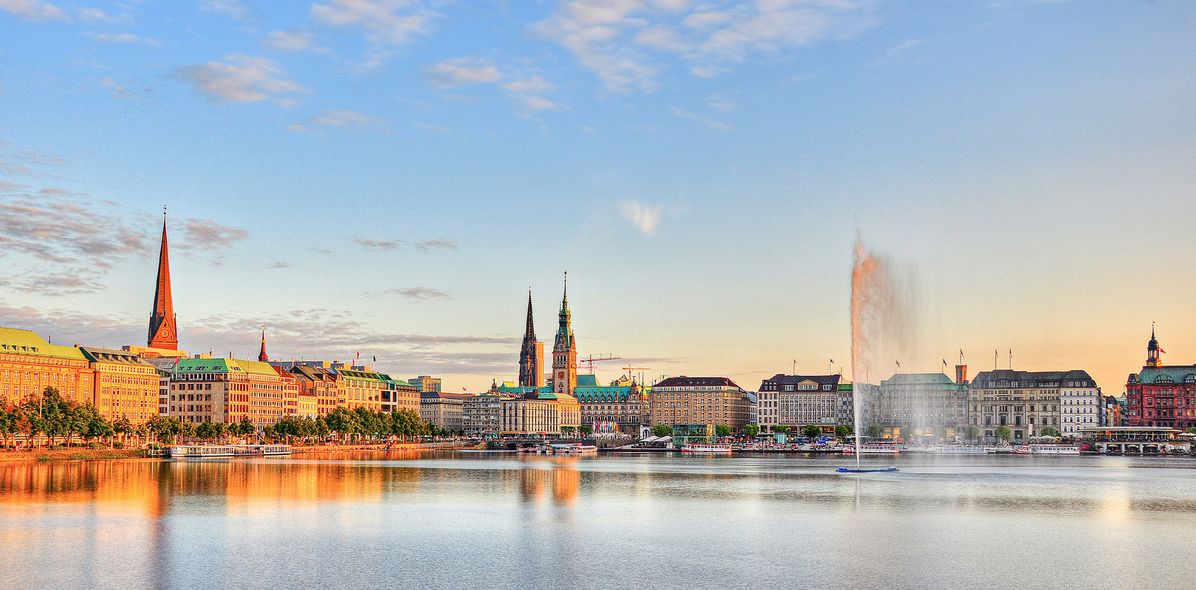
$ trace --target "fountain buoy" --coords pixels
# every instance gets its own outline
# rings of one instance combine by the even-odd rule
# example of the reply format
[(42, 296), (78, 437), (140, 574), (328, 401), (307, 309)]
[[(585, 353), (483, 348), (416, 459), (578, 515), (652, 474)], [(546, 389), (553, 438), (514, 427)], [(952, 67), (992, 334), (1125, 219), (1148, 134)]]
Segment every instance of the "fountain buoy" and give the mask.
[(876, 467), (872, 468), (864, 467), (838, 467), (836, 471), (839, 473), (865, 473), (888, 472), (894, 472), (898, 471), (898, 468), (894, 466), (889, 466), (887, 467)]

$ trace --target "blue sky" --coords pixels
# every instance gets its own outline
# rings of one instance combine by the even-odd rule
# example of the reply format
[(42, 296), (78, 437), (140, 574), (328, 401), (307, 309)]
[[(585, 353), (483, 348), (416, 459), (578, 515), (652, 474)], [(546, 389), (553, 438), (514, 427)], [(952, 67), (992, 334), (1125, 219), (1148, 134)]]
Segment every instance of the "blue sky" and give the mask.
[(337, 0), (285, 4), (228, 0), (95, 2), (0, 1), (0, 323), (32, 328), (59, 341), (118, 346), (144, 339), (161, 207), (170, 209), (175, 298), (184, 348), (197, 352), (254, 354), (257, 326), (267, 324), (275, 357), (346, 358), (359, 351), (398, 375), (439, 374), (456, 390), (514, 376), (527, 287), (534, 288), (540, 339), (551, 341), (564, 270), (568, 270), (581, 355), (612, 353), (658, 374), (723, 374), (752, 389), (761, 377), (792, 368), (813, 372), (849, 358), (849, 273), (856, 236), (889, 261), (911, 295), (919, 329), (904, 366), (933, 371), (964, 348), (976, 370), (990, 367), (991, 350), (1014, 350), (1019, 369), (1088, 369), (1113, 394), (1141, 360), (1150, 322), (1157, 320), (1171, 362), (1196, 362), (1191, 264), (1196, 148), (1196, 9), (1187, 2), (938, 2), (612, 0), (607, 2), (484, 2)]

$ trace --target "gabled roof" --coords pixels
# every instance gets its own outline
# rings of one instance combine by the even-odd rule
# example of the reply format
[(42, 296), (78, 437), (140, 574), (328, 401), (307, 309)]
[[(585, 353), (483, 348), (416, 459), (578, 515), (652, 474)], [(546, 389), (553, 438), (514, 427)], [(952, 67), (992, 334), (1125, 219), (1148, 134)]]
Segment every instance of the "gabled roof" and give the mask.
[(577, 376), (577, 387), (583, 387), (598, 386), (598, 383), (596, 375), (590, 374), (582, 374)]
[(93, 362), (108, 363), (153, 367), (153, 365), (140, 356), (129, 351), (99, 348), (93, 347), (80, 347), (80, 349), (88, 359)]
[[(999, 387), (1024, 388), (1096, 387), (1095, 381), (1085, 370), (1051, 371), (1023, 371), (1004, 369), (999, 369), (992, 371), (983, 371), (976, 375), (971, 384), (971, 388), (984, 389), (990, 389)], [(996, 385), (999, 381), (1009, 385)], [(1078, 385), (1068, 385), (1068, 383), (1081, 383)]]
[[(1174, 383), (1179, 384), (1196, 382), (1196, 365), (1170, 365), (1172, 366), (1148, 367), (1143, 367), (1142, 371), (1136, 376), (1137, 382), (1149, 385)], [(1131, 373), (1131, 378), (1136, 377)]]
[(234, 373), (244, 373), (244, 368), (234, 362), (230, 359), (220, 358), (183, 358), (178, 360), (173, 369), (173, 373), (219, 373), (223, 374)]
[(760, 388), (761, 391), (767, 391), (775, 387), (776, 390), (782, 390), (785, 385), (795, 385), (805, 382), (812, 382), (817, 383), (820, 389), (825, 385), (831, 386), (833, 390), (837, 388), (842, 376), (837, 374), (827, 375), (793, 375), (777, 374), (772, 377), (762, 381)]

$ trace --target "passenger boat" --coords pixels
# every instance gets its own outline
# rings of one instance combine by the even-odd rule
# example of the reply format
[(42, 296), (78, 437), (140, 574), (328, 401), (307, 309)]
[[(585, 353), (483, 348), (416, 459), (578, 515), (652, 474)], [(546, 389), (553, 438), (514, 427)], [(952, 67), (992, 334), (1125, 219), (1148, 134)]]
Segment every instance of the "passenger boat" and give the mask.
[(575, 443), (569, 443), (559, 444), (550, 444), (551, 452), (554, 454), (569, 455), (596, 454), (598, 450), (596, 446), (592, 445)]
[[(860, 447), (859, 451), (861, 455), (882, 454), (899, 454), (899, 449), (893, 445), (869, 444), (865, 444)], [(855, 454), (855, 448), (851, 446), (845, 446), (843, 449), (843, 454)]]
[(681, 453), (692, 454), (719, 455), (732, 453), (732, 448), (730, 445), (718, 444), (691, 444), (684, 445), (681, 449)]
[(257, 444), (253, 445), (181, 445), (170, 447), (168, 451), (168, 456), (175, 459), (195, 459), (275, 456), (291, 454), (291, 446), (284, 444), (264, 445)]
[(955, 455), (982, 455), (986, 454), (986, 450), (984, 447), (976, 446), (956, 446), (948, 445), (943, 447), (936, 453), (940, 454)]
[(1030, 454), (1061, 455), (1081, 455), (1080, 445), (1075, 444), (1031, 444), (1027, 446)]

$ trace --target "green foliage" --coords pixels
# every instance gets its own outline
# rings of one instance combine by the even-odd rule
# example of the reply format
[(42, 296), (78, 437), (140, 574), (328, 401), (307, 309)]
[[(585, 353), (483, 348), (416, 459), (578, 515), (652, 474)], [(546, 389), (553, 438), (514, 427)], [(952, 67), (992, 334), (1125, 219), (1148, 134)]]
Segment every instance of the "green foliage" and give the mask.
[(852, 427), (845, 425), (839, 425), (835, 427), (835, 436), (840, 439), (843, 440), (847, 439), (852, 433)]
[(653, 435), (658, 437), (671, 436), (673, 432), (672, 425), (660, 424), (652, 427), (652, 431)]
[(866, 429), (866, 435), (870, 438), (880, 438), (883, 433), (883, 427), (877, 424), (871, 424)]
[(790, 427), (787, 425), (777, 425), (772, 427), (772, 431), (776, 433), (787, 434), (790, 432)]
[(725, 437), (731, 435), (732, 429), (730, 425), (726, 424), (715, 424), (715, 433), (717, 437)]
[(817, 425), (810, 424), (803, 427), (802, 432), (803, 436), (810, 438), (815, 438), (821, 436), (822, 432), (821, 428)]
[(995, 433), (997, 438), (1002, 441), (1007, 442), (1012, 438), (1012, 433), (1011, 429), (1007, 426), (1002, 425), (997, 428)]
[(1196, 434), (1196, 427), (1187, 427), (1184, 432), (1190, 434)]
[(758, 435), (760, 430), (759, 425), (755, 424), (746, 424), (743, 429), (744, 434), (749, 437), (754, 437)]
[(1052, 427), (1045, 427), (1040, 431), (1040, 435), (1045, 436), (1058, 437), (1062, 435), (1059, 430)]
[(967, 439), (974, 441), (979, 439), (981, 431), (979, 427), (975, 426), (969, 426), (967, 429), (967, 433), (966, 435)]
[(592, 433), (593, 429), (591, 425), (585, 424), (581, 424), (579, 428), (580, 433), (584, 435), (588, 435)]

